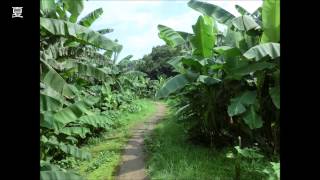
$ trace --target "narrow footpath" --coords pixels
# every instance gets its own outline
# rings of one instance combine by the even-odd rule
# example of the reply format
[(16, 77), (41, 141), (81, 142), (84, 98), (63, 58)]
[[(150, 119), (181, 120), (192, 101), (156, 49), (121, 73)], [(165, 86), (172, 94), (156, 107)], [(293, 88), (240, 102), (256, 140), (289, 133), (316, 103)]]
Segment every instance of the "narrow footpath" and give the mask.
[(139, 124), (131, 130), (132, 132), (132, 136), (129, 140), (126, 146), (122, 155), (122, 160), (119, 168), (117, 174), (116, 180), (145, 180), (149, 179), (146, 174), (145, 165), (145, 161), (144, 163), (145, 157), (143, 143), (145, 134), (147, 134), (152, 131), (156, 124), (164, 117), (166, 109), (165, 105), (161, 103), (157, 102), (157, 110), (155, 114), (151, 117), (145, 121)]

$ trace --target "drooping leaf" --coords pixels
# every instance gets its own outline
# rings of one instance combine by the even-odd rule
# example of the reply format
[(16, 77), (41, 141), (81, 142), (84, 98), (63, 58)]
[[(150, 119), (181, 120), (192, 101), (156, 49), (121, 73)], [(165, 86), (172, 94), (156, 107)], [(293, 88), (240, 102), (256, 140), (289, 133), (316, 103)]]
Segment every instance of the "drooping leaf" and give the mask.
[(84, 124), (92, 126), (96, 128), (108, 128), (112, 126), (113, 124), (111, 120), (107, 116), (99, 115), (86, 115), (88, 116), (83, 116), (79, 118), (78, 122), (82, 124)]
[(54, 130), (54, 132), (58, 133), (60, 130), (61, 129), (63, 128), (65, 124), (64, 123), (59, 121), (55, 119), (54, 120), (53, 113), (49, 112), (45, 112), (40, 114), (40, 127), (44, 128), (48, 128), (49, 129)]
[(216, 78), (211, 77), (203, 75), (201, 75), (198, 77), (198, 81), (203, 83), (207, 85), (213, 85), (218, 83), (222, 81), (221, 80)]
[(61, 20), (49, 18), (42, 18), (41, 16), (40, 21), (40, 26), (54, 35), (65, 36), (70, 36), (75, 38), (80, 41), (94, 46), (100, 48), (107, 50), (115, 50), (122, 46), (105, 37), (101, 34), (95, 31), (91, 30), (86, 27), (73, 23)]
[(244, 15), (233, 19), (232, 21), (232, 25), (236, 30), (240, 31), (244, 31), (250, 33), (252, 33), (252, 31), (260, 31), (261, 29), (261, 27), (255, 21), (252, 17), (247, 15)]
[(103, 14), (103, 9), (101, 8), (97, 8), (99, 9), (95, 9), (95, 10), (84, 17), (79, 21), (79, 24), (86, 27), (90, 27), (93, 22), (97, 19)]
[(181, 56), (176, 56), (178, 57), (174, 57), (167, 62), (169, 64), (173, 67), (176, 72), (183, 73), (185, 72), (185, 70), (183, 66), (181, 60), (185, 57)]
[(255, 103), (256, 99), (256, 92), (254, 91), (246, 91), (236, 97), (231, 99), (231, 103), (228, 107), (228, 114), (231, 118), (232, 117), (236, 115), (240, 114), (246, 111), (245, 105), (246, 106), (247, 106)]
[(254, 159), (259, 159), (265, 157), (262, 154), (258, 153), (256, 149), (250, 148), (240, 148), (239, 146), (235, 146), (235, 148), (240, 155), (247, 158)]
[(77, 72), (82, 75), (95, 78), (102, 81), (106, 79), (106, 78), (109, 74), (104, 71), (103, 69), (95, 67), (90, 64), (86, 64), (78, 62), (74, 62), (74, 64), (76, 67)]
[(62, 108), (63, 104), (63, 103), (59, 102), (61, 101), (51, 96), (49, 96), (44, 93), (40, 92), (40, 110), (41, 112), (46, 111), (56, 111)]
[(71, 180), (84, 180), (84, 178), (76, 174), (68, 172), (58, 171), (40, 171), (40, 180), (68, 180), (66, 179)]
[(215, 52), (223, 56), (228, 57), (235, 57), (240, 55), (241, 53), (238, 48), (227, 46), (218, 46), (220, 47), (216, 47), (212, 50)]
[(275, 106), (279, 109), (280, 109), (280, 87), (278, 86), (274, 87), (273, 87), (269, 89), (269, 93)]
[(216, 40), (216, 31), (217, 33), (216, 27), (213, 26), (213, 20), (211, 17), (207, 16), (199, 16), (197, 23), (193, 26), (194, 36), (192, 36), (190, 40), (192, 47), (193, 55), (199, 56), (204, 58), (208, 58), (212, 56), (213, 50), (214, 45)]
[(235, 5), (236, 10), (242, 15), (251, 15), (249, 12), (242, 7), (238, 5)]
[(42, 61), (41, 62), (48, 68), (48, 72), (44, 75), (42, 82), (47, 86), (58, 92), (60, 94), (68, 98), (73, 98), (75, 94), (74, 93), (72, 89), (70, 88), (68, 83), (49, 65), (46, 62)]
[(59, 145), (60, 150), (61, 150), (66, 153), (72, 155), (72, 156), (83, 160), (87, 160), (91, 158), (91, 154), (88, 152), (80, 149), (75, 146), (67, 144), (61, 143)]
[(70, 22), (74, 23), (76, 22), (78, 17), (82, 11), (84, 7), (83, 2), (83, 0), (62, 0), (62, 1), (64, 5), (64, 9), (65, 9), (71, 13), (70, 20)]
[(248, 59), (253, 59), (257, 61), (258, 61), (267, 56), (273, 59), (280, 57), (280, 44), (278, 43), (266, 43), (258, 45), (257, 45), (251, 48), (246, 52), (242, 55)]
[(167, 81), (156, 94), (156, 98), (158, 98), (158, 99), (167, 97), (171, 94), (181, 89), (186, 85), (190, 82), (189, 81), (185, 75), (181, 74), (179, 74)]
[(60, 132), (61, 133), (72, 136), (78, 135), (82, 138), (85, 138), (87, 133), (90, 133), (90, 129), (83, 127), (65, 127), (61, 129)]
[(89, 109), (91, 106), (99, 101), (99, 97), (96, 97), (91, 96), (87, 97), (84, 100), (80, 101), (77, 102), (65, 108), (58, 112), (53, 115), (53, 118), (62, 123), (66, 124), (74, 121), (81, 117), (81, 116), (85, 114), (89, 115), (93, 114)]
[(245, 123), (249, 126), (250, 129), (254, 129), (261, 128), (263, 126), (263, 122), (261, 116), (258, 114), (257, 114), (253, 105), (251, 105), (248, 111), (244, 114), (243, 118)]
[(263, 32), (261, 40), (261, 43), (273, 42), (278, 43), (280, 42), (280, 0), (265, 0), (263, 1), (262, 10), (262, 18), (263, 28)]
[(181, 63), (184, 65), (188, 65), (186, 66), (191, 67), (192, 70), (196, 72), (201, 72), (201, 71), (203, 67), (203, 65), (198, 61), (193, 58), (183, 57), (181, 59)]
[(249, 63), (248, 61), (239, 59), (240, 58), (226, 58), (226, 62), (223, 65), (223, 70), (227, 73), (228, 77), (227, 75), (226, 79), (230, 78), (235, 79), (241, 79), (242, 75), (243, 74), (236, 74), (239, 70), (240, 69), (246, 69)]
[(198, 72), (191, 70), (187, 70), (185, 74), (184, 73), (185, 77), (190, 81), (188, 82), (192, 82), (196, 80), (197, 80), (200, 74), (200, 72)]
[(260, 7), (256, 9), (252, 14), (253, 16), (258, 18), (262, 16), (262, 7)]
[[(60, 168), (56, 165), (50, 163), (46, 161), (40, 160), (40, 171), (61, 171), (61, 168)], [(42, 136), (40, 140), (41, 141), (47, 141), (48, 139), (44, 136)]]
[(114, 30), (110, 28), (106, 28), (108, 29), (102, 29), (97, 31), (101, 34), (105, 34), (113, 32)]
[(222, 8), (213, 4), (208, 3), (195, 0), (192, 0), (188, 2), (188, 6), (199, 12), (203, 13), (205, 15), (213, 17), (220, 23), (225, 24), (229, 24), (234, 17), (235, 19), (235, 16), (229, 12)]
[(255, 63), (248, 64), (248, 65), (236, 68), (235, 68), (231, 70), (233, 75), (238, 76), (242, 76), (247, 75), (251, 73), (253, 73), (260, 70), (267, 69), (267, 68), (270, 69), (274, 67), (275, 65), (275, 64), (267, 62), (253, 62)]
[(179, 34), (185, 41), (189, 41), (189, 40), (192, 36), (192, 34), (190, 33), (180, 31), (176, 31), (178, 34), (179, 32)]
[(227, 31), (225, 41), (225, 45), (227, 46), (234, 47), (238, 48), (241, 52), (242, 53), (246, 52), (249, 48), (247, 43), (246, 42), (244, 35), (239, 31), (235, 31), (230, 28), (228, 28)]
[(184, 39), (181, 36), (181, 35), (172, 29), (166, 26), (162, 25), (158, 25), (159, 35), (160, 38), (166, 42), (166, 44), (172, 47), (176, 47), (177, 46), (185, 43)]
[(67, 17), (67, 11), (66, 10), (62, 8), (62, 6), (57, 5), (55, 11), (57, 15), (58, 13), (58, 19), (64, 20), (67, 21), (70, 19)]
[(53, 0), (40, 0), (40, 8), (43, 12), (47, 14), (51, 14), (55, 11), (56, 7), (55, 1)]

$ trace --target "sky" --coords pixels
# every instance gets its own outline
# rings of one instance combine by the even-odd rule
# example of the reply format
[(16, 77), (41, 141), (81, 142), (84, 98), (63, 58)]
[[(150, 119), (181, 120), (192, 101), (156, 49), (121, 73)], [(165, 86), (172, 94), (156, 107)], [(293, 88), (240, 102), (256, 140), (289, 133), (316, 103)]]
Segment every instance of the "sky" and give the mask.
[[(125, 0), (91, 0), (87, 1), (84, 1), (84, 8), (78, 19), (80, 19), (96, 9), (103, 8), (104, 13), (89, 27), (94, 30), (109, 28), (115, 29), (112, 33), (105, 34), (106, 37), (113, 40), (117, 39), (119, 43), (123, 45), (123, 49), (119, 55), (118, 60), (120, 60), (128, 55), (133, 55), (133, 60), (142, 58), (145, 55), (151, 53), (152, 47), (166, 44), (158, 36), (158, 32), (157, 25), (160, 24), (170, 27), (175, 30), (192, 33), (192, 27), (196, 22), (197, 18), (202, 14), (190, 8), (187, 4), (188, 0)], [(262, 5), (262, 0), (207, 0), (206, 2), (217, 5), (223, 8), (236, 16), (240, 15), (235, 8), (235, 4), (242, 6), (249, 12), (253, 12)]]

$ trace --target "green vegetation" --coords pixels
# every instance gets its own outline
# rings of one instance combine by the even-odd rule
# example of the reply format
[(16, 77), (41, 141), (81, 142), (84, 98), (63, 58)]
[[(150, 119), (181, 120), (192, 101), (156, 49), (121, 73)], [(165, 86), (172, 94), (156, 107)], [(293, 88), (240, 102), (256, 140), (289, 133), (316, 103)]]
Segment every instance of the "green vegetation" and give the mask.
[[(109, 29), (94, 31), (90, 29), (91, 24), (104, 13), (101, 8), (95, 10), (77, 22), (77, 18), (83, 9), (83, 0), (68, 1), (41, 0), (40, 35), (40, 117), (40, 175), (42, 180), (53, 179), (83, 179), (82, 177), (70, 170), (78, 160), (91, 160), (92, 154), (83, 146), (92, 138), (101, 136), (104, 132), (110, 132), (126, 123), (125, 119), (121, 118), (124, 112), (140, 112), (139, 104), (135, 103), (138, 98), (153, 97), (158, 81), (149, 81), (144, 73), (126, 68), (121, 62), (128, 59), (120, 60), (119, 64), (115, 63), (122, 48), (117, 42), (106, 38), (103, 34), (113, 32)], [(107, 158), (101, 157), (100, 162), (110, 158), (111, 154), (106, 154)], [(98, 51), (103, 50), (103, 55)]]
[[(234, 159), (235, 167), (233, 178), (239, 179), (244, 172), (240, 171), (244, 159), (239, 158), (260, 150), (276, 169), (280, 165), (271, 161), (273, 156), (279, 157), (280, 143), (280, 65), (280, 15), (279, 11), (280, 1), (265, 0), (262, 7), (258, 8), (254, 13), (250, 13), (240, 6), (235, 6), (241, 15), (237, 17), (220, 7), (212, 4), (195, 0), (187, 2), (191, 8), (202, 13), (193, 27), (193, 34), (178, 32), (164, 25), (158, 25), (159, 37), (165, 41), (167, 45), (184, 49), (184, 54), (176, 57), (169, 61), (179, 74), (169, 79), (155, 95), (158, 99), (171, 97), (177, 100), (174, 104), (178, 121), (184, 124), (184, 129), (187, 133), (189, 142), (218, 150), (228, 147), (235, 147), (239, 155)], [(225, 27), (227, 31), (222, 31), (218, 28), (218, 24)], [(260, 164), (255, 161), (253, 169)], [(269, 175), (274, 177), (276, 173)], [(253, 146), (258, 143), (258, 147)]]
[(74, 168), (83, 176), (90, 180), (105, 179), (113, 179), (114, 174), (117, 167), (121, 159), (120, 158), (122, 150), (127, 141), (130, 136), (129, 129), (139, 122), (143, 121), (155, 112), (155, 105), (152, 101), (148, 100), (138, 100), (137, 105), (141, 106), (141, 110), (137, 113), (133, 113), (125, 112), (120, 115), (119, 120), (124, 123), (122, 126), (112, 131), (106, 133), (99, 138), (95, 138), (89, 139), (87, 146), (93, 157), (90, 161), (86, 161), (82, 162), (82, 164)]
[[(83, 8), (83, 0), (40, 0), (41, 6), (40, 31), (40, 180), (91, 179), (112, 179), (119, 162), (122, 149), (130, 136), (130, 129), (137, 123), (152, 115), (155, 111), (155, 103), (149, 99), (166, 100), (171, 109), (162, 123), (158, 125), (154, 133), (145, 138), (146, 150), (149, 156), (147, 164), (148, 172), (152, 179), (279, 179), (280, 164), (279, 160), (280, 140), (280, 15), (279, 7), (280, 1), (264, 0), (263, 5), (251, 14), (241, 6), (235, 6), (241, 16), (237, 17), (219, 6), (195, 0), (188, 2), (189, 7), (202, 13), (192, 27), (193, 33), (178, 31), (164, 25), (158, 25), (159, 36), (167, 45), (154, 48), (150, 54), (137, 61), (132, 61), (132, 54), (118, 61), (118, 57), (123, 47), (117, 41), (107, 38), (103, 35), (114, 31), (110, 28), (95, 31), (89, 28), (103, 13), (102, 7), (94, 10), (82, 19), (77, 19)], [(220, 30), (218, 26), (223, 26), (226, 30)]]
[[(236, 17), (222, 8), (212, 4), (192, 0), (187, 4), (193, 9), (203, 13), (193, 27), (193, 34), (188, 34), (187, 38), (170, 28), (163, 25), (158, 26), (160, 38), (173, 47), (182, 47), (185, 51), (184, 55), (175, 57), (169, 62), (179, 74), (168, 80), (156, 94), (156, 98), (166, 98), (170, 96), (177, 99), (177, 104), (179, 116), (179, 120), (189, 125), (186, 129), (191, 139), (196, 142), (202, 141), (202, 143), (211, 147), (224, 147), (230, 145), (236, 145), (238, 136), (242, 137), (244, 146), (252, 146), (253, 143), (258, 142), (260, 147), (269, 155), (279, 153), (280, 93), (280, 45), (278, 37), (279, 31), (279, 14), (273, 15), (268, 14), (277, 10), (279, 4), (268, 0), (264, 1), (262, 8), (262, 14), (256, 12), (260, 12), (261, 8), (257, 9), (252, 15), (239, 6), (236, 7), (243, 16)], [(228, 29), (224, 33), (218, 29), (218, 22)], [(266, 7), (269, 11), (263, 11)], [(271, 39), (267, 43), (265, 39)]]
[(181, 49), (177, 48), (173, 48), (169, 46), (165, 45), (161, 45), (163, 46), (157, 46), (152, 48), (152, 52), (150, 54), (146, 55), (140, 60), (137, 61), (136, 68), (138, 70), (144, 72), (152, 79), (157, 79), (162, 76), (166, 78), (169, 77), (173, 76), (177, 74), (174, 70), (168, 63), (169, 60), (174, 57), (182, 54)]
[[(153, 133), (153, 134), (145, 138), (146, 150), (149, 156), (147, 161), (148, 173), (152, 179), (188, 179), (192, 180), (197, 179), (233, 179), (235, 171), (234, 170), (234, 159), (229, 158), (231, 151), (235, 156), (236, 152), (235, 149), (230, 148), (226, 148), (222, 150), (217, 150), (195, 145), (188, 141), (188, 136), (184, 129), (183, 125), (178, 123), (173, 115), (171, 111), (162, 122), (158, 124)], [(249, 160), (244, 159), (240, 162), (241, 168), (241, 179), (254, 179), (258, 180), (267, 178), (267, 174), (266, 174), (257, 170), (263, 169), (268, 166), (268, 161), (265, 159), (256, 160), (254, 163)]]

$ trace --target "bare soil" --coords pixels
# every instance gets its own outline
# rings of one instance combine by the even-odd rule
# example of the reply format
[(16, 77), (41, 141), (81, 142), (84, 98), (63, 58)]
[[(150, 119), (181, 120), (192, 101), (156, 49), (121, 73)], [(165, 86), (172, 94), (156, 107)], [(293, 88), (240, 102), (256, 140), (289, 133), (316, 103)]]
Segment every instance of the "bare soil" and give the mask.
[(118, 169), (116, 180), (147, 180), (149, 179), (146, 174), (145, 165), (145, 157), (143, 143), (145, 134), (148, 134), (163, 117), (164, 117), (166, 109), (165, 105), (157, 102), (157, 110), (155, 114), (144, 122), (139, 124), (131, 130), (132, 132), (132, 136), (129, 140), (125, 148), (122, 156), (122, 160)]

